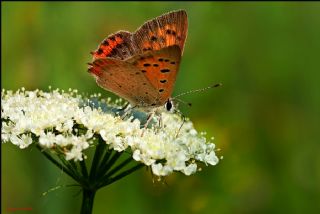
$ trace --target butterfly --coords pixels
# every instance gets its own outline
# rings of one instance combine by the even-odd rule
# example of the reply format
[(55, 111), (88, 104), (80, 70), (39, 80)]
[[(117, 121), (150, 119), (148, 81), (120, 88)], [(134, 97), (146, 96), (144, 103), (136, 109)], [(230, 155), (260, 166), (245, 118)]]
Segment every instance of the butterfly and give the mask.
[(93, 56), (93, 62), (89, 64), (88, 72), (95, 78), (98, 85), (104, 89), (113, 93), (127, 100), (132, 106), (143, 110), (147, 112), (152, 112), (161, 107), (165, 107), (169, 112), (173, 106), (171, 97), (179, 69), (184, 46), (187, 35), (188, 25), (186, 10), (178, 10), (167, 13), (146, 22), (133, 33), (125, 31), (119, 31), (110, 35), (102, 41), (94, 52), (91, 52)]

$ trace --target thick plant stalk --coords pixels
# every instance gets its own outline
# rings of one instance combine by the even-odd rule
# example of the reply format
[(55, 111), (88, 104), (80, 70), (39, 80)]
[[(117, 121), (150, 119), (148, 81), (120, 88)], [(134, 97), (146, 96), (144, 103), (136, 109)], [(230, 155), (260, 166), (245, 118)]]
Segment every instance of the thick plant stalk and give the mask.
[(82, 191), (83, 198), (82, 199), (81, 214), (91, 214), (93, 209), (94, 200), (96, 192), (96, 190), (89, 189), (83, 188)]

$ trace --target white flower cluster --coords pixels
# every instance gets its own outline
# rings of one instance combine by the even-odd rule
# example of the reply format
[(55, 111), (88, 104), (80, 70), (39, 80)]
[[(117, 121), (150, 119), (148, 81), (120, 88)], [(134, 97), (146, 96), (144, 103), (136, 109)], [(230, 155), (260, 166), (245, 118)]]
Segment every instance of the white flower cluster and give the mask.
[[(179, 171), (187, 175), (197, 172), (197, 162), (203, 162), (206, 164), (214, 165), (218, 163), (218, 159), (215, 153), (215, 146), (211, 141), (207, 142), (205, 137), (197, 133), (190, 121), (184, 123), (178, 135), (177, 134), (182, 122), (181, 118), (177, 115), (169, 113), (162, 113), (163, 128), (156, 127), (144, 129), (140, 127), (140, 121), (132, 117), (122, 121), (122, 119), (111, 111), (104, 111), (100, 108), (93, 108), (90, 104), (84, 105), (89, 100), (77, 94), (77, 92), (71, 90), (67, 93), (62, 91), (56, 90), (49, 92), (44, 92), (39, 90), (33, 91), (26, 91), (22, 89), (14, 93), (11, 91), (2, 90), (1, 99), (1, 118), (2, 122), (1, 137), (3, 142), (10, 142), (18, 146), (22, 149), (27, 147), (32, 143), (39, 143), (43, 148), (50, 149), (60, 147), (64, 153), (67, 160), (77, 160), (81, 161), (85, 156), (84, 152), (92, 143), (95, 135), (100, 135), (103, 140), (109, 145), (109, 148), (120, 152), (127, 150), (132, 152), (133, 159), (151, 167), (154, 174), (160, 176), (164, 176), (168, 175), (174, 171)], [(76, 129), (80, 126), (84, 127), (85, 132), (80, 134)], [(104, 102), (107, 105), (116, 105), (109, 102), (99, 99), (100, 103)]]

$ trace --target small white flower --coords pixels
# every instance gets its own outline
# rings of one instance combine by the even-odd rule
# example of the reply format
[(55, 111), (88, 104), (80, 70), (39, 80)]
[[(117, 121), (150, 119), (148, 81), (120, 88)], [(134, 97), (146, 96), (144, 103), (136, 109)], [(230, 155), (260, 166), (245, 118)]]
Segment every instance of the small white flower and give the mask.
[(152, 164), (151, 168), (152, 168), (153, 173), (158, 176), (165, 176), (172, 173), (173, 171), (171, 167), (166, 165), (164, 166), (160, 163), (156, 164)]
[(141, 161), (141, 154), (140, 150), (136, 150), (134, 151), (132, 156), (134, 160), (139, 161)]
[(186, 167), (183, 169), (183, 173), (186, 175), (190, 175), (196, 172), (197, 168), (197, 165), (193, 163), (191, 164), (190, 164)]
[(20, 150), (21, 149), (27, 148), (32, 142), (32, 138), (28, 135), (26, 134), (22, 134), (24, 135), (18, 136), (14, 135), (10, 136), (10, 141), (15, 145), (19, 146)]
[(10, 121), (8, 126), (6, 122), (2, 122), (1, 129), (1, 138), (3, 142), (7, 142), (11, 139), (10, 138), (12, 131), (13, 126)]
[(197, 135), (197, 131), (195, 129), (191, 129), (189, 133), (194, 136)]
[(212, 151), (208, 154), (206, 154), (205, 159), (204, 159), (206, 163), (208, 163), (212, 165), (216, 165), (219, 161), (219, 158), (216, 156), (214, 151)]
[(58, 131), (63, 132), (68, 132), (72, 131), (73, 124), (74, 126), (73, 120), (69, 119), (70, 120), (67, 120), (63, 123), (57, 125), (56, 128)]
[(49, 131), (46, 135), (45, 133), (40, 134), (39, 139), (39, 144), (44, 147), (50, 148), (53, 147), (53, 146), (56, 141), (56, 135), (50, 132)]

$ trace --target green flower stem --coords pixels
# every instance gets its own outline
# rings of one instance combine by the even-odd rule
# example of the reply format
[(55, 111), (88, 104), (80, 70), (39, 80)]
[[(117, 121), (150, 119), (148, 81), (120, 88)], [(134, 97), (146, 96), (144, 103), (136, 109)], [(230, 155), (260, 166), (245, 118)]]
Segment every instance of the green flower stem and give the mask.
[(101, 180), (103, 181), (107, 179), (112, 176), (112, 175), (120, 170), (132, 161), (133, 161), (132, 157), (129, 157), (117, 166), (115, 167), (109, 172), (103, 176)]
[(111, 156), (112, 152), (112, 150), (107, 148), (106, 147), (106, 151), (104, 156), (101, 162), (101, 165), (103, 163), (107, 163)]
[(125, 171), (114, 177), (110, 178), (100, 185), (99, 184), (98, 188), (101, 188), (105, 186), (109, 185), (118, 180), (126, 176), (143, 167), (145, 165), (141, 163), (140, 163), (135, 166), (131, 168), (130, 169)]
[(108, 163), (111, 157), (112, 152), (113, 151), (109, 149), (107, 147), (103, 158), (101, 162), (100, 163), (99, 169), (100, 168), (97, 174), (98, 177), (100, 177), (104, 175), (106, 170), (108, 169), (104, 169), (106, 164)]
[(98, 167), (99, 169), (100, 167), (100, 163), (101, 157), (103, 153), (106, 148), (106, 142), (105, 144), (101, 138), (99, 138), (99, 141), (97, 146), (96, 147), (95, 152), (91, 166), (89, 178), (91, 181), (96, 175)]
[(81, 169), (82, 175), (86, 178), (88, 178), (89, 174), (88, 176), (88, 172), (84, 158), (81, 162), (80, 160), (79, 163)]
[(73, 170), (78, 176), (78, 177), (82, 177), (80, 173), (79, 172), (78, 167), (74, 160), (69, 160), (71, 161), (65, 161), (69, 163)]
[(40, 145), (37, 144), (36, 146), (44, 156), (60, 169), (71, 177), (75, 180), (77, 180), (77, 178), (69, 169), (65, 167), (55, 159), (48, 153), (42, 149)]
[(96, 190), (89, 189), (83, 188), (83, 196), (82, 201), (81, 214), (91, 214), (93, 209), (94, 198), (95, 196)]
[(115, 152), (109, 161), (107, 162), (103, 165), (102, 164), (104, 163), (101, 163), (101, 165), (99, 171), (99, 177), (102, 176), (108, 172), (113, 165), (123, 153), (121, 152)]
[(62, 154), (58, 154), (59, 159), (63, 162), (63, 163), (72, 173), (76, 178), (75, 180), (81, 184), (85, 182), (83, 178), (79, 172), (77, 171), (77, 167), (74, 167), (74, 165), (75, 165), (73, 160), (67, 161), (63, 155)]

